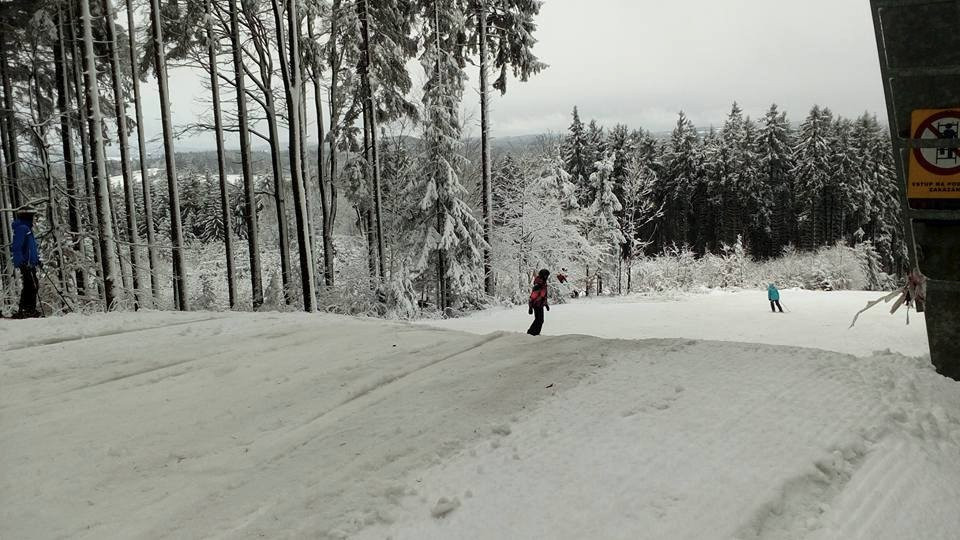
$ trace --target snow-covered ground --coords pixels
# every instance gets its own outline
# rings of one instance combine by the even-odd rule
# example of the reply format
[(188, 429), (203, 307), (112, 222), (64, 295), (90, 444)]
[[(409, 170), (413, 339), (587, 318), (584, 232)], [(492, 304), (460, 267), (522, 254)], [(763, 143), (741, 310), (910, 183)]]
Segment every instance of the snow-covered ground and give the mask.
[[(929, 354), (923, 315), (910, 311), (908, 326), (905, 307), (892, 316), (889, 311), (892, 304), (880, 303), (861, 315), (853, 328), (849, 328), (854, 315), (870, 301), (880, 298), (884, 293), (859, 291), (826, 292), (793, 289), (781, 291), (781, 304), (787, 313), (771, 313), (765, 289), (730, 292), (716, 290), (706, 294), (638, 295), (619, 297), (582, 298), (567, 304), (553, 305), (547, 314), (544, 335), (583, 334), (606, 338), (629, 339), (658, 338), (690, 338), (818, 348), (859, 355), (888, 350), (911, 356)], [(484, 333), (501, 330), (524, 332), (532, 320), (524, 307), (508, 309), (493, 309), (465, 318), (424, 322), (430, 325), (476, 333)]]
[(676, 538), (953, 539), (960, 529), (960, 384), (937, 376), (924, 358), (905, 357), (924, 351), (922, 317), (911, 317), (911, 326), (883, 312), (865, 314), (851, 335), (825, 323), (835, 321), (843, 327), (873, 293), (789, 293), (783, 297), (792, 314), (768, 314), (762, 292), (686, 296), (665, 302), (643, 297), (557, 305), (548, 315), (547, 332), (591, 334), (533, 337), (488, 329), (524, 329), (529, 320), (524, 310), (503, 310), (441, 323), (471, 332), (323, 315), (200, 313), (129, 313), (30, 321), (0, 321), (0, 538)]

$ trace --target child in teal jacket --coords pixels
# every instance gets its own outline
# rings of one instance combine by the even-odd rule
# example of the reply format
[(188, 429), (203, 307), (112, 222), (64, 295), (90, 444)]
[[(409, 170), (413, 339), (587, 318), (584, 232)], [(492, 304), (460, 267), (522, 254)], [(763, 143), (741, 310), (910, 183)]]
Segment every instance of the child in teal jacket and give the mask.
[(768, 299), (770, 302), (771, 309), (775, 314), (778, 308), (781, 313), (783, 313), (783, 309), (780, 304), (779, 300), (780, 298), (779, 291), (773, 283), (768, 284)]

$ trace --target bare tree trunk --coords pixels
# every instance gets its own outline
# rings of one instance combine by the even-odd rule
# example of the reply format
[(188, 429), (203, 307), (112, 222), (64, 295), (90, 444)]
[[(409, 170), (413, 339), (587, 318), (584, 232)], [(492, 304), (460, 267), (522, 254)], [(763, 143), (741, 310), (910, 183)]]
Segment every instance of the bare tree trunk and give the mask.
[(118, 222), (118, 214), (112, 187), (108, 184), (108, 195), (111, 219), (111, 226), (114, 232), (116, 240), (114, 244), (116, 257), (119, 262), (119, 271), (121, 279), (122, 289), (125, 292), (131, 290), (129, 261), (125, 258), (121, 244), (126, 241), (123, 230)]
[[(80, 230), (80, 215), (77, 203), (78, 193), (76, 183), (75, 151), (73, 142), (71, 117), (69, 106), (71, 101), (70, 94), (70, 87), (67, 80), (65, 34), (63, 28), (64, 22), (62, 12), (58, 6), (57, 17), (57, 43), (54, 50), (55, 56), (57, 88), (57, 104), (60, 117), (62, 149), (64, 158), (65, 186), (67, 198), (68, 216), (68, 224), (70, 236), (70, 245), (72, 250), (79, 253), (83, 252)], [(85, 276), (82, 266), (73, 261), (74, 267), (75, 290), (78, 295), (83, 295), (85, 291)]]
[(290, 303), (290, 290), (291, 286), (289, 228), (286, 216), (286, 198), (277, 118), (278, 114), (272, 83), (274, 74), (272, 54), (269, 48), (270, 42), (268, 37), (262, 33), (262, 27), (255, 14), (245, 12), (258, 56), (264, 100), (263, 100), (268, 128), (268, 139), (271, 155), (271, 164), (274, 181), (274, 199), (278, 230), (281, 265), (282, 295), (285, 305)]
[(133, 2), (128, 0), (127, 5), (127, 28), (129, 40), (129, 50), (136, 119), (138, 146), (144, 214), (144, 224), (146, 231), (152, 299), (155, 305), (158, 300), (160, 292), (157, 272), (159, 268), (159, 253), (156, 244), (151, 187), (152, 183), (147, 168), (147, 154), (143, 124), (142, 104), (136, 54), (136, 28), (133, 17)]
[(255, 189), (252, 173), (250, 153), (250, 138), (248, 124), (242, 52), (240, 40), (239, 20), (237, 0), (229, 0), (232, 51), (234, 67), (235, 85), (237, 93), (237, 108), (245, 200), (245, 216), (249, 251), (252, 300), (253, 310), (259, 309), (263, 303), (262, 273), (259, 249), (259, 238)]
[[(10, 228), (10, 220), (4, 212), (0, 211), (0, 248), (3, 252), (3, 256), (0, 256), (0, 305), (6, 304), (8, 298), (12, 298), (15, 279), (14, 269), (11, 259), (5, 255), (12, 243), (12, 232)], [(0, 152), (0, 209), (8, 208), (7, 193), (4, 152)]]
[(169, 106), (169, 94), (166, 63), (160, 16), (160, 0), (151, 0), (151, 13), (154, 44), (154, 53), (157, 72), (163, 132), (170, 209), (173, 268), (177, 308), (183, 311), (189, 310), (188, 295), (186, 284), (186, 267), (183, 249), (183, 239), (174, 145)]
[[(330, 142), (330, 169), (329, 182), (330, 188), (329, 223), (325, 225), (325, 233), (328, 237), (332, 246), (332, 232), (337, 214), (338, 200), (337, 190), (338, 172), (338, 156), (337, 149), (340, 132), (339, 120), (341, 104), (339, 81), (342, 62), (342, 52), (337, 49), (336, 40), (332, 40), (329, 54), (331, 74), (328, 103), (330, 128), (328, 137)], [(342, 0), (332, 0), (330, 36), (338, 35), (342, 14)], [(328, 285), (334, 285), (333, 260), (328, 270), (329, 280)]]
[(135, 301), (134, 306), (138, 310), (143, 302), (141, 287), (143, 281), (141, 277), (141, 264), (138, 246), (139, 242), (133, 178), (128, 138), (128, 132), (126, 118), (126, 101), (123, 91), (119, 60), (118, 48), (114, 23), (115, 12), (111, 0), (103, 0), (102, 4), (106, 23), (106, 36), (111, 64), (111, 73), (112, 77), (117, 128), (121, 157), (125, 207), (126, 242), (128, 242), (132, 281)]
[[(332, 234), (329, 223), (330, 205), (324, 178), (324, 129), (321, 86), (319, 70), (313, 72), (314, 97), (317, 120), (318, 140), (318, 183), (320, 196), (323, 252), (324, 264), (324, 282), (326, 286), (333, 286), (333, 275)], [(307, 21), (308, 27), (308, 36), (311, 41), (315, 40), (313, 17), (309, 17)]]
[(117, 297), (116, 282), (116, 270), (112, 252), (114, 245), (113, 229), (111, 225), (111, 218), (107, 174), (101, 126), (102, 121), (100, 108), (98, 84), (89, 0), (80, 0), (80, 6), (83, 31), (84, 57), (86, 80), (87, 107), (89, 111), (88, 120), (91, 148), (91, 157), (96, 183), (96, 201), (101, 273), (104, 285), (104, 303), (107, 310), (111, 310)]
[[(72, 78), (77, 107), (78, 132), (81, 145), (81, 156), (84, 179), (83, 186), (84, 190), (83, 199), (85, 203), (85, 216), (87, 224), (84, 234), (90, 236), (94, 265), (97, 270), (102, 270), (101, 253), (98, 248), (100, 239), (97, 223), (96, 201), (93, 176), (93, 159), (89, 140), (89, 130), (83, 125), (90, 114), (89, 104), (85, 98), (85, 87), (82, 83), (81, 68), (82, 57), (77, 41), (74, 37), (73, 24), (67, 24), (67, 40), (72, 43), (71, 52), (73, 71)], [(103, 281), (101, 275), (99, 280), (94, 279), (96, 290), (96, 297), (101, 297), (103, 293)], [(74, 7), (71, 2), (70, 9), (71, 15), (70, 19), (75, 19)], [(86, 253), (86, 242), (81, 238), (81, 246)]]
[(40, 160), (47, 193), (47, 211), (50, 233), (53, 239), (53, 249), (57, 263), (58, 278), (62, 287), (66, 282), (64, 271), (65, 269), (59, 220), (59, 214), (57, 210), (57, 198), (55, 193), (49, 153), (49, 146), (47, 138), (48, 127), (50, 123), (47, 118), (43, 116), (39, 74), (40, 60), (38, 56), (37, 39), (31, 41), (31, 71), (28, 83), (28, 89), (30, 93), (30, 107), (33, 123), (32, 131), (34, 136), (37, 156)]
[[(299, 50), (299, 20), (296, 7), (297, 0), (288, 0), (287, 5), (287, 25), (289, 29), (288, 40), (285, 37), (280, 5), (277, 0), (272, 0), (272, 4), (277, 28), (277, 40), (282, 74), (286, 95), (289, 129), (288, 133), (291, 182), (293, 192), (304, 310), (308, 312), (316, 311), (316, 295), (313, 268), (312, 244), (307, 216), (306, 195), (303, 176), (301, 148), (302, 141), (301, 118), (301, 76)], [(284, 47), (289, 40), (289, 63), (285, 60)]]
[(372, 63), (369, 23), (369, 0), (363, 0), (359, 6), (361, 23), (363, 56), (361, 76), (362, 80), (362, 90), (365, 101), (365, 109), (364, 116), (369, 116), (368, 122), (370, 134), (369, 167), (372, 171), (373, 191), (373, 206), (379, 275), (381, 282), (385, 277), (384, 244), (382, 222), (382, 197), (381, 174), (379, 159), (377, 112), (370, 74)]
[(3, 90), (3, 107), (5, 114), (0, 115), (0, 135), (2, 139), (6, 162), (7, 170), (9, 202), (11, 206), (18, 207), (22, 204), (19, 188), (19, 154), (15, 126), (12, 87), (9, 75), (9, 63), (7, 55), (6, 35), (0, 34), (0, 80)]
[(490, 245), (493, 225), (492, 208), (491, 161), (489, 140), (488, 83), (487, 64), (488, 56), (487, 49), (486, 0), (480, 0), (477, 7), (478, 12), (479, 30), (480, 81), (481, 121), (481, 147), (482, 181), (481, 185), (482, 197), (483, 236), (485, 244), (483, 251), (485, 292), (490, 296), (494, 296), (494, 276), (492, 270)]
[[(378, 260), (377, 253), (376, 228), (374, 222), (374, 215), (371, 201), (362, 201), (357, 209), (362, 212), (362, 218), (366, 224), (366, 235), (368, 247), (368, 263), (371, 287), (376, 283), (378, 276), (377, 264)], [(365, 102), (362, 108), (363, 132), (364, 180), (368, 193), (372, 193), (372, 166), (370, 128), (370, 118)]]
[(226, 164), (223, 137), (216, 48), (217, 44), (213, 31), (210, 0), (205, 0), (204, 8), (207, 19), (207, 26), (208, 54), (215, 129), (219, 178), (221, 213), (224, 226), (224, 242), (226, 257), (229, 306), (233, 310), (236, 306), (236, 279), (228, 187), (226, 175)]

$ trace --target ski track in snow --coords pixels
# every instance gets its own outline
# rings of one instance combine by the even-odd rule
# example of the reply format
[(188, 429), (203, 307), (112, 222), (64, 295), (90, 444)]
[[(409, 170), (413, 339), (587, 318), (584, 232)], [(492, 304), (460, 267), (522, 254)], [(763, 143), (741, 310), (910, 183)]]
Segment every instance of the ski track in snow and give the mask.
[[(861, 355), (767, 344), (706, 341), (688, 338), (628, 340), (573, 335), (537, 338), (505, 332), (477, 335), (410, 324), (306, 314), (137, 313), (0, 324), (0, 538), (451, 538), (850, 539), (955, 538), (960, 526), (960, 384), (935, 375), (927, 360), (888, 352), (864, 355), (861, 346), (821, 339), (820, 344)], [(546, 325), (578, 309), (583, 333), (612, 331), (593, 303), (555, 307)], [(474, 330), (482, 332), (491, 316), (511, 324), (504, 312), (478, 315)], [(897, 342), (873, 329), (877, 342)], [(470, 318), (433, 324), (468, 325)], [(686, 321), (676, 321), (677, 331), (690, 332)], [(839, 303), (856, 306), (862, 294)], [(906, 337), (901, 348), (916, 348)], [(16, 328), (29, 329), (29, 341)]]

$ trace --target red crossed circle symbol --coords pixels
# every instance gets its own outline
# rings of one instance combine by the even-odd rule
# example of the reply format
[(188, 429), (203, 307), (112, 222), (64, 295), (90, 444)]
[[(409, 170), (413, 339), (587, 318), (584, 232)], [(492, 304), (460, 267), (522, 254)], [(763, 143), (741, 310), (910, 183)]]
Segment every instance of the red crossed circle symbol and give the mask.
[[(957, 119), (957, 126), (958, 134), (960, 134), (960, 110), (945, 110), (932, 115), (922, 122), (920, 124), (914, 134), (914, 139), (929, 139), (932, 137), (922, 137), (927, 131), (932, 132), (936, 139), (946, 139), (935, 125), (936, 121), (946, 118)], [(958, 165), (951, 167), (942, 167), (930, 162), (928, 158), (924, 155), (922, 148), (914, 148), (914, 155), (919, 165), (929, 172), (938, 175), (951, 175), (960, 173), (960, 148), (956, 149), (958, 157)]]

